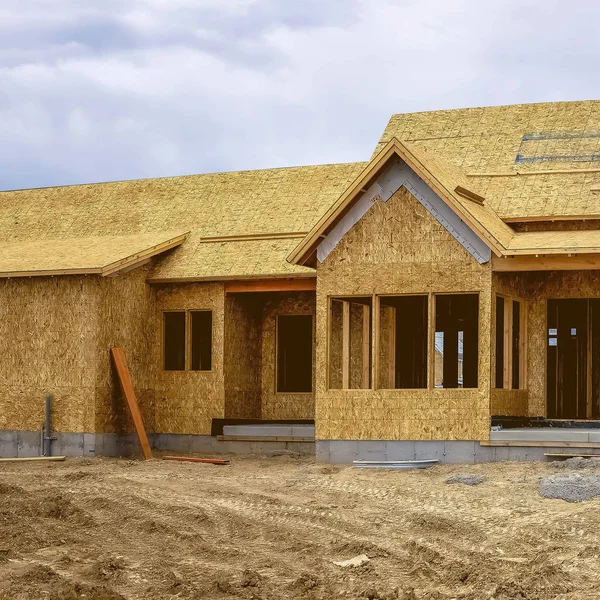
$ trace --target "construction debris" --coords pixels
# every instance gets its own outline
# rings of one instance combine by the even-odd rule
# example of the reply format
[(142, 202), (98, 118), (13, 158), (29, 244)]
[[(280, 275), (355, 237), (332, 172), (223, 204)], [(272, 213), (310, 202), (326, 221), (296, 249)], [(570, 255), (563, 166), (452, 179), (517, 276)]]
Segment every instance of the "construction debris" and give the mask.
[(341, 561), (334, 561), (334, 564), (341, 567), (355, 567), (360, 566), (366, 563), (370, 560), (367, 555), (361, 554), (350, 559)]

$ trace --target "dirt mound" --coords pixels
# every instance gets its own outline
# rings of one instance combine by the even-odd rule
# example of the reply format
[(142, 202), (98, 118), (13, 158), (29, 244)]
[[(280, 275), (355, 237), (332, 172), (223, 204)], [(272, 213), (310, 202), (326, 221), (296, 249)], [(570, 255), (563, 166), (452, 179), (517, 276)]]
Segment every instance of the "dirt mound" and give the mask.
[(600, 477), (596, 476), (586, 476), (575, 473), (571, 474), (555, 475), (540, 479), (539, 492), (543, 497), (553, 499), (561, 499), (570, 502), (578, 502), (585, 501), (600, 495)]
[(84, 597), (88, 600), (126, 600), (123, 596), (107, 586), (96, 586), (69, 581), (49, 567), (42, 565), (35, 565), (20, 575), (11, 577), (9, 585), (0, 591), (0, 599), (23, 600), (38, 600), (43, 597), (52, 600), (79, 600)]

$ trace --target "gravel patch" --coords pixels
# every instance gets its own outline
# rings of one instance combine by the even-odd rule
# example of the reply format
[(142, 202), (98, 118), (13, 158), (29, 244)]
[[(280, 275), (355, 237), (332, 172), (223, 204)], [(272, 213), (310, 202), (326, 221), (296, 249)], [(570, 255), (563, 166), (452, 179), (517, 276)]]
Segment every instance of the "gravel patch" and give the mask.
[(541, 478), (539, 486), (539, 492), (543, 497), (553, 499), (561, 499), (570, 502), (578, 502), (585, 501), (600, 495), (600, 477), (596, 476), (586, 476), (575, 473), (569, 474), (553, 475), (549, 477)]
[(446, 484), (462, 484), (466, 485), (471, 486), (479, 485), (485, 481), (485, 476), (477, 474), (459, 474), (452, 475), (452, 476), (446, 480)]

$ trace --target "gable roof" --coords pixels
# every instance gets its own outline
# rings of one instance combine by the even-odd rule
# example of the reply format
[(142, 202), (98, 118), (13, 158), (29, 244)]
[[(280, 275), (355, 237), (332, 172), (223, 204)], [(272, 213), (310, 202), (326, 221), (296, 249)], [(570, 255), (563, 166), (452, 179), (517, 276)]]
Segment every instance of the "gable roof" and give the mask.
[(287, 258), (293, 264), (314, 266), (316, 262), (316, 249), (322, 240), (351, 207), (392, 160), (397, 157), (406, 163), (498, 256), (502, 256), (506, 248), (515, 234), (513, 230), (501, 220), (485, 201), (483, 203), (475, 202), (458, 193), (456, 189), (469, 191), (466, 179), (459, 169), (428, 154), (425, 150), (415, 147), (409, 143), (393, 138), (381, 150), (346, 191), (329, 209)]
[(375, 150), (374, 156), (393, 138), (401, 139), (461, 169), (471, 183), (471, 187), (476, 186), (489, 204), (502, 219), (519, 220), (573, 216), (590, 217), (600, 215), (600, 195), (591, 188), (600, 186), (600, 101), (583, 101), (528, 104), (449, 110), (393, 115), (390, 120)]
[(365, 163), (344, 164), (248, 171), (0, 192), (0, 241), (6, 244), (21, 244), (21, 253), (30, 270), (39, 260), (39, 270), (43, 270), (43, 252), (36, 251), (36, 245), (28, 242), (45, 241), (46, 253), (71, 246), (75, 249), (85, 238), (92, 246), (96, 239), (149, 234), (161, 236), (164, 231), (189, 231), (186, 242), (159, 261), (150, 276), (153, 281), (283, 276), (288, 277), (314, 275), (312, 270), (286, 263), (287, 255), (323, 212), (336, 199), (363, 168)]
[(176, 232), (154, 232), (150, 233), (124, 236), (110, 236), (62, 239), (63, 240), (39, 240), (17, 241), (0, 243), (0, 277), (12, 277), (81, 274), (96, 274), (107, 276), (137, 265), (151, 257), (180, 245), (188, 233)]

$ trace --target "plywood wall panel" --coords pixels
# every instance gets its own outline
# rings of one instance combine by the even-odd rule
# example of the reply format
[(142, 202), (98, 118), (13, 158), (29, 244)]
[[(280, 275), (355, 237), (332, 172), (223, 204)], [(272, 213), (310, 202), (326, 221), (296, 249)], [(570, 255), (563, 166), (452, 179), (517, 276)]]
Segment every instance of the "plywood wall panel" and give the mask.
[(276, 393), (276, 323), (278, 315), (313, 315), (313, 331), (315, 326), (315, 292), (296, 292), (271, 294), (265, 299), (263, 311), (262, 332), (262, 418), (282, 420), (289, 419), (314, 419), (315, 411), (314, 401), (315, 371), (315, 347), (313, 342), (313, 393)]
[(317, 365), (326, 365), (327, 343), (327, 315), (328, 297), (347, 295), (449, 293), (476, 292), (480, 297), (479, 334), (479, 388), (471, 390), (432, 389), (428, 390), (328, 390), (324, 367), (318, 369), (316, 406), (318, 439), (399, 439), (418, 440), (485, 439), (489, 438), (490, 398), (490, 375), (491, 269), (489, 264), (481, 265), (449, 234), (407, 190), (401, 189), (386, 203), (378, 201), (362, 219), (350, 230), (324, 262), (318, 266), (317, 301)]

